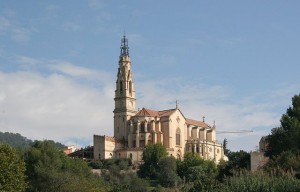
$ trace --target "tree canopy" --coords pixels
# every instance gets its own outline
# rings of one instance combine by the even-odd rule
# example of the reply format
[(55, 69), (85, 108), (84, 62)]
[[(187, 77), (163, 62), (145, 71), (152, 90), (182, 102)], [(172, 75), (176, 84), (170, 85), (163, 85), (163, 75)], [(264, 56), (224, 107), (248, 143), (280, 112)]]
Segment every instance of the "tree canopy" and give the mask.
[(96, 192), (104, 191), (104, 187), (100, 180), (95, 177), (92, 173), (86, 162), (81, 159), (74, 159), (67, 156), (60, 150), (57, 149), (53, 142), (45, 141), (36, 141), (30, 149), (25, 154), (25, 160), (27, 167), (26, 173), (28, 174), (29, 185), (28, 192), (43, 191), (55, 192), (59, 191), (72, 192), (76, 191), (85, 192)]
[(167, 152), (166, 147), (161, 144), (162, 143), (159, 143), (152, 145), (147, 145), (143, 151), (143, 155), (142, 160), (143, 158), (144, 163), (140, 166), (139, 175), (144, 178), (149, 178), (153, 179), (156, 178), (158, 170), (159, 170), (158, 162), (162, 157), (166, 157), (167, 156)]
[(23, 160), (18, 156), (16, 150), (10, 146), (6, 144), (0, 144), (0, 192), (20, 192), (25, 191), (26, 186), (25, 177), (25, 164)]
[(299, 153), (300, 151), (300, 93), (299, 95), (295, 95), (292, 99), (292, 106), (291, 106), (287, 109), (286, 113), (282, 115), (280, 122), (281, 122), (281, 126), (276, 128), (272, 129), (271, 133), (267, 138), (268, 146), (269, 144), (268, 150), (266, 154), (269, 156), (276, 156), (285, 151), (291, 151), (294, 153)]

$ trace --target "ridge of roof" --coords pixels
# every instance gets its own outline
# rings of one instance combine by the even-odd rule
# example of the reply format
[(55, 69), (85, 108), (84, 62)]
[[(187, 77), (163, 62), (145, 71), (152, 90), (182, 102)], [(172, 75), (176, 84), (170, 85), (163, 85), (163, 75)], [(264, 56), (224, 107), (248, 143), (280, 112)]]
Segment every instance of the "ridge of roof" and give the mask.
[(162, 117), (169, 116), (177, 109), (170, 109), (157, 111), (155, 110), (144, 108), (141, 109), (141, 110), (137, 112), (135, 116), (141, 116), (156, 117)]
[(196, 126), (205, 127), (209, 127), (209, 125), (204, 122), (191, 119), (187, 118), (186, 119), (187, 124), (196, 125)]
[(135, 116), (151, 116), (152, 117), (159, 116), (159, 115), (158, 111), (153, 110), (144, 108), (143, 107), (140, 111), (139, 110)]

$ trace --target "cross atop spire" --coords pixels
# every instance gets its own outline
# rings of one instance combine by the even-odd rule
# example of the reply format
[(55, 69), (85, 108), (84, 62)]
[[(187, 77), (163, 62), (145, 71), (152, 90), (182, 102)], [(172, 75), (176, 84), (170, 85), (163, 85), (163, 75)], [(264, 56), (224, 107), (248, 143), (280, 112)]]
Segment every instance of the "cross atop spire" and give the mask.
[(121, 41), (121, 48), (120, 46), (121, 51), (120, 55), (122, 56), (126, 55), (129, 56), (129, 53), (128, 40), (125, 35), (125, 32)]

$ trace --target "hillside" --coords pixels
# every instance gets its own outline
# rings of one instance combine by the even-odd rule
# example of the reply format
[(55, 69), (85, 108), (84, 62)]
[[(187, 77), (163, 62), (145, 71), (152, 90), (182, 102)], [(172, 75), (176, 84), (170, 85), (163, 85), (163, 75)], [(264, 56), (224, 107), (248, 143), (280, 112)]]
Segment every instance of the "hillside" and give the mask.
[[(19, 148), (27, 148), (31, 146), (31, 145), (34, 141), (31, 140), (25, 137), (18, 133), (2, 132), (0, 132), (0, 144), (8, 144), (12, 146), (12, 147)], [(50, 140), (49, 141), (54, 143), (57, 148), (61, 149), (67, 147), (61, 143)]]

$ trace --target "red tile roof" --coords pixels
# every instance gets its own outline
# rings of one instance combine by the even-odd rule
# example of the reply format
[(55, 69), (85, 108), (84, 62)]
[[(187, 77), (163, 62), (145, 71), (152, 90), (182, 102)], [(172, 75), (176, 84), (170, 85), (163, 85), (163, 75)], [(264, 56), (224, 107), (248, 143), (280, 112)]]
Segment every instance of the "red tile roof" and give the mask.
[(159, 114), (158, 111), (150, 110), (151, 109), (142, 108), (142, 110), (138, 111), (139, 112), (135, 115), (138, 116), (148, 116), (153, 117), (157, 116), (158, 118)]
[(169, 116), (177, 109), (173, 109), (158, 111), (153, 110), (149, 109), (143, 108), (141, 110), (137, 112), (136, 116), (141, 116), (156, 117), (160, 117)]
[(202, 127), (208, 127), (209, 125), (204, 122), (191, 119), (186, 118), (186, 123), (188, 124), (197, 126)]
[[(142, 117), (167, 117), (171, 115), (171, 114), (177, 110), (178, 109), (172, 109), (157, 111), (149, 109), (143, 108), (140, 111), (139, 110), (135, 116)], [(186, 122), (187, 124), (202, 127), (209, 127), (209, 125), (204, 122), (191, 119), (186, 118)]]

